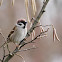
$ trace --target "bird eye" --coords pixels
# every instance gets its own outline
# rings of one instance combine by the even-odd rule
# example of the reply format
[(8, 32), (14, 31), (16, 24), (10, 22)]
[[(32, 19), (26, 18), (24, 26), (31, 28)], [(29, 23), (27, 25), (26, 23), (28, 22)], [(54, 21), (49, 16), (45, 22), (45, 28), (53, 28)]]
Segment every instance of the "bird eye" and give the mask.
[(18, 24), (21, 26), (23, 24)]

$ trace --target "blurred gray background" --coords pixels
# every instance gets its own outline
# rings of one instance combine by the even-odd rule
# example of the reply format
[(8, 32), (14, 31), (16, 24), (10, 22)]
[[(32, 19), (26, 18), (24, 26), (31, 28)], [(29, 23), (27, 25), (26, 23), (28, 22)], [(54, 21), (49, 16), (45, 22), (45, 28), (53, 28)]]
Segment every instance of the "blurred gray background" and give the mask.
[[(50, 26), (50, 29), (48, 33), (48, 36), (40, 39), (37, 39), (35, 44), (34, 45), (38, 47), (37, 49), (32, 50), (24, 52), (17, 53), (23, 56), (22, 57), (24, 58), (25, 62), (62, 62), (62, 4), (62, 0), (50, 0), (45, 10), (46, 11), (43, 15), (40, 20), (41, 20), (41, 24), (43, 25), (52, 24), (54, 25), (57, 31), (57, 33), (59, 37), (59, 38), (61, 41), (54, 40), (56, 41), (54, 43), (53, 40), (53, 36), (52, 29)], [(4, 35), (6, 39), (8, 35), (11, 30), (14, 26), (18, 19), (25, 18), (27, 20), (25, 5), (25, 0), (15, 0), (15, 3), (13, 7), (11, 3), (12, 0), (3, 0), (2, 6), (0, 6), (0, 27), (2, 31), (2, 32)], [(36, 0), (37, 12), (35, 16), (35, 19), (38, 14), (41, 8), (43, 3), (41, 2), (44, 0)], [(23, 59), (15, 55), (9, 62), (16, 62), (14, 61), (19, 62), (23, 62)], [(33, 16), (32, 11), (32, 9), (30, 5), (29, 3), (29, 12), (30, 20)], [(12, 53), (13, 49), (14, 51), (15, 46), (12, 42), (10, 45), (9, 43), (9, 47)], [(1, 35), (0, 36), (0, 47), (4, 42), (4, 41)], [(0, 52), (0, 57), (1, 59), (3, 55), (3, 51), (1, 47)], [(26, 48), (28, 48), (32, 47), (33, 44), (29, 44), (29, 45), (26, 46), (22, 49)], [(38, 34), (39, 34), (37, 30), (36, 36)], [(6, 53), (8, 53), (7, 50)], [(29, 26), (29, 24), (27, 25)], [(27, 28), (29, 29), (29, 27)]]

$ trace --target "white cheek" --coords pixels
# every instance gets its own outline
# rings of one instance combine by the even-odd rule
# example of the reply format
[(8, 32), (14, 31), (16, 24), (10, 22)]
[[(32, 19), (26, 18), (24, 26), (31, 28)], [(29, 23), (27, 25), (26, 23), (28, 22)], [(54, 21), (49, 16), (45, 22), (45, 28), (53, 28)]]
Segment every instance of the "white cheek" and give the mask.
[(24, 27), (23, 23), (20, 27)]
[(23, 23), (22, 25), (20, 25), (16, 24), (16, 26), (20, 28), (24, 27)]

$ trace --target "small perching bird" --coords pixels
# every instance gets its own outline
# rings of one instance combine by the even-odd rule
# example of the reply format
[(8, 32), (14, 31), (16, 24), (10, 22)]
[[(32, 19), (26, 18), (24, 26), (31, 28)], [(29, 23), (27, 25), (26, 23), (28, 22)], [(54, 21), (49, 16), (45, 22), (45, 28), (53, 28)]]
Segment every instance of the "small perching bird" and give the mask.
[[(17, 47), (18, 45), (25, 37), (27, 33), (27, 22), (23, 19), (20, 20), (18, 20), (15, 26), (9, 34), (7, 39), (7, 43), (12, 42), (16, 44)], [(5, 42), (1, 47), (6, 44)]]

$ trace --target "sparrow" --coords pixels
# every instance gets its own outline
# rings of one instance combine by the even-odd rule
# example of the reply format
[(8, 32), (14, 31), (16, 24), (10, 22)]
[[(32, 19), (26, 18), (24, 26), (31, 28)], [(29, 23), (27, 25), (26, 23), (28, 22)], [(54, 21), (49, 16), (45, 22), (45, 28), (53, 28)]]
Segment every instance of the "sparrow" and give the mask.
[[(23, 43), (21, 41), (26, 37), (27, 31), (27, 22), (23, 19), (19, 20), (18, 20), (16, 24), (12, 30), (9, 34), (7, 38), (7, 43), (12, 42), (13, 42), (17, 47), (20, 42)], [(4, 44), (5, 44), (5, 43), (4, 42)]]

